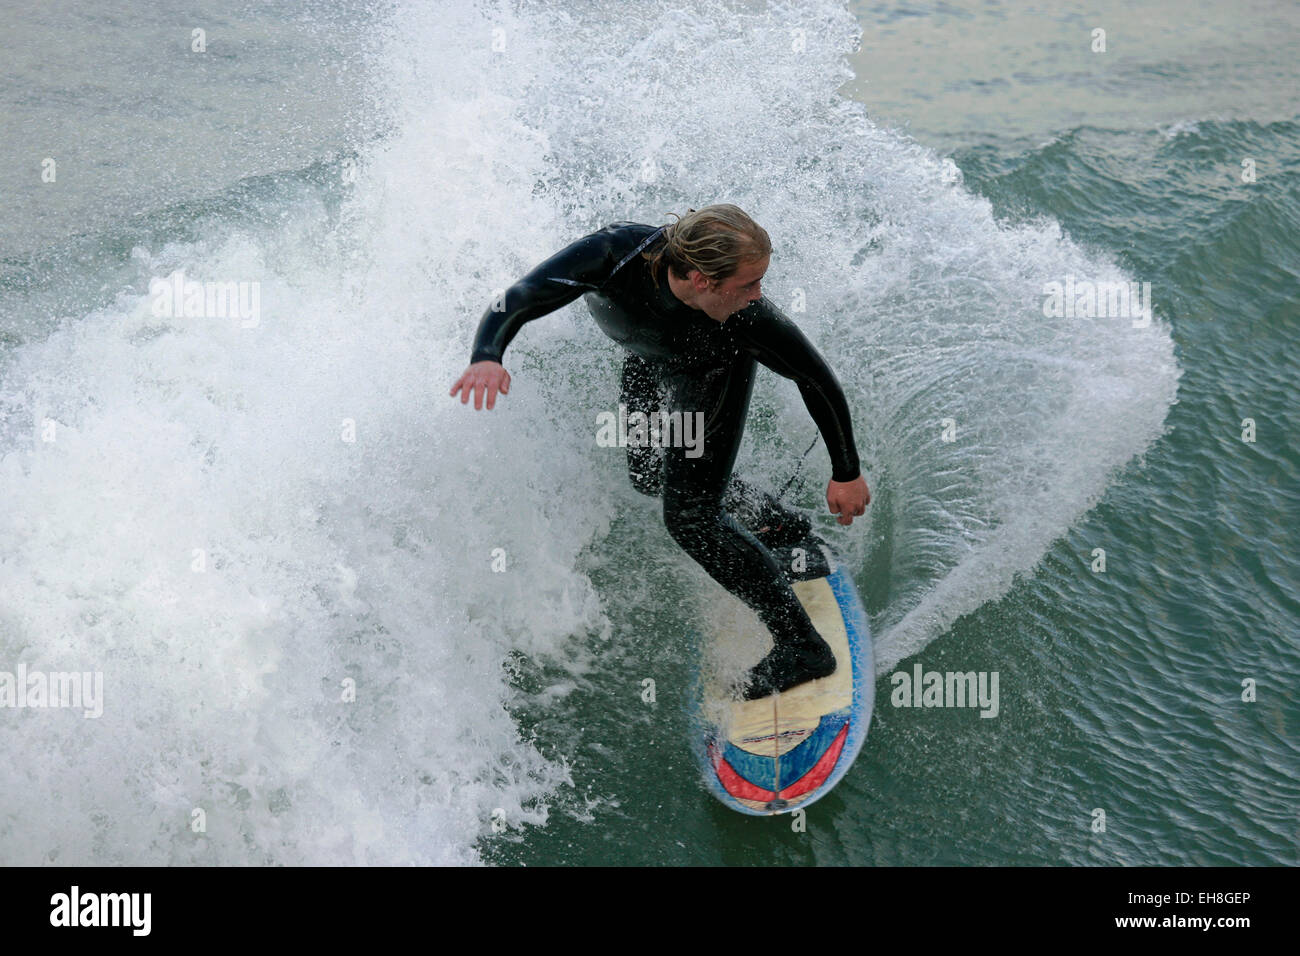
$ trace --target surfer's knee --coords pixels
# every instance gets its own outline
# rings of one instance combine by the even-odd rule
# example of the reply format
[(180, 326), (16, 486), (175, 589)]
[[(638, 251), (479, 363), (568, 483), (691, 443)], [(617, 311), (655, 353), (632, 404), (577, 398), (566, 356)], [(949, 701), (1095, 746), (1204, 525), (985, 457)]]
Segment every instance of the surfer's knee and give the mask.
[(673, 496), (666, 496), (664, 505), (663, 516), (665, 527), (674, 540), (686, 550), (701, 543), (716, 526), (717, 508), (704, 508), (694, 504), (688, 504), (673, 500)]

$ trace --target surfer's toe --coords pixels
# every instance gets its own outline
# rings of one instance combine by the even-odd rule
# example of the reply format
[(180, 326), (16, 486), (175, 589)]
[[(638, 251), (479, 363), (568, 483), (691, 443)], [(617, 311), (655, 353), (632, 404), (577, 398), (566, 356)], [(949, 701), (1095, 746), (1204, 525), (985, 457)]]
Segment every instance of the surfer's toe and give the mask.
[(753, 700), (783, 692), (803, 683), (828, 676), (836, 670), (836, 661), (830, 646), (819, 637), (815, 643), (777, 646), (750, 671), (750, 682), (742, 697), (746, 700)]

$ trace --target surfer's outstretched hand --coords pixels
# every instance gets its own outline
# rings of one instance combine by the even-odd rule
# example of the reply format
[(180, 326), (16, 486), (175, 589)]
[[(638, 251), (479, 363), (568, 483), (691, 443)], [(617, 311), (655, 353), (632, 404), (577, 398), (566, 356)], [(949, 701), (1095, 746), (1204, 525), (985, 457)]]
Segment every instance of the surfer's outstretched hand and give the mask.
[(828, 483), (826, 498), (830, 512), (839, 515), (837, 522), (842, 525), (850, 525), (855, 517), (864, 515), (866, 506), (870, 503), (870, 492), (863, 475), (851, 481), (839, 482), (832, 480)]
[(500, 363), (485, 360), (471, 364), (451, 388), (450, 395), (454, 397), (458, 390), (462, 390), (461, 397), (462, 405), (467, 403), (472, 392), (475, 400), (474, 409), (483, 409), (483, 399), (485, 392), (487, 397), (487, 407), (490, 411), (495, 405), (497, 393), (508, 394), (511, 377)]

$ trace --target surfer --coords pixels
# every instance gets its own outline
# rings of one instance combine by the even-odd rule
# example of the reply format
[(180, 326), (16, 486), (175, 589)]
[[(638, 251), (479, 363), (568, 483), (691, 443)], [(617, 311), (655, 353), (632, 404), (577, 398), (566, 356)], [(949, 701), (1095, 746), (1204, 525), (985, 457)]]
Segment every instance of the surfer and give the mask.
[(871, 495), (859, 466), (847, 403), (833, 372), (795, 324), (761, 293), (761, 280), (770, 262), (771, 246), (767, 232), (734, 204), (718, 204), (691, 211), (665, 227), (619, 221), (570, 244), (513, 284), (480, 321), (467, 370), (450, 389), (465, 404), (473, 393), (475, 409), (494, 408), (497, 394), (509, 394), (510, 377), (502, 364), (504, 350), (525, 323), (583, 297), (601, 329), (627, 350), (621, 373), (622, 400), (629, 410), (704, 413), (704, 450), (627, 444), (629, 475), (638, 491), (663, 498), (663, 518), (669, 534), (719, 584), (752, 608), (771, 633), (775, 646), (750, 672), (745, 699), (764, 697), (833, 673), (837, 664), (829, 646), (818, 633), (769, 549), (801, 542), (812, 532), (810, 519), (731, 474), (745, 424), (757, 362), (796, 382), (831, 455), (832, 473), (825, 500), (841, 526), (864, 514)]

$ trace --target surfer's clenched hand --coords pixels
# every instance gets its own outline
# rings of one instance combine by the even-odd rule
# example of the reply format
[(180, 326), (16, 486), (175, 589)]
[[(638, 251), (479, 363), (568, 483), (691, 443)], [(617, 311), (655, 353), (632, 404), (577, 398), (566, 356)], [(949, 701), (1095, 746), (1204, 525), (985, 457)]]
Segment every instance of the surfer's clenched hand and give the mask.
[(870, 502), (870, 492), (864, 476), (860, 475), (855, 480), (845, 482), (829, 481), (826, 494), (826, 498), (830, 512), (838, 515), (838, 523), (842, 525), (850, 525), (854, 517), (863, 516), (866, 507)]
[(483, 409), (483, 398), (485, 391), (487, 396), (487, 408), (490, 410), (494, 408), (498, 391), (504, 395), (509, 393), (510, 377), (502, 365), (496, 362), (486, 360), (471, 364), (463, 374), (451, 388), (450, 395), (454, 397), (458, 391), (463, 389), (461, 397), (462, 405), (467, 403), (472, 392), (474, 395), (476, 409)]

